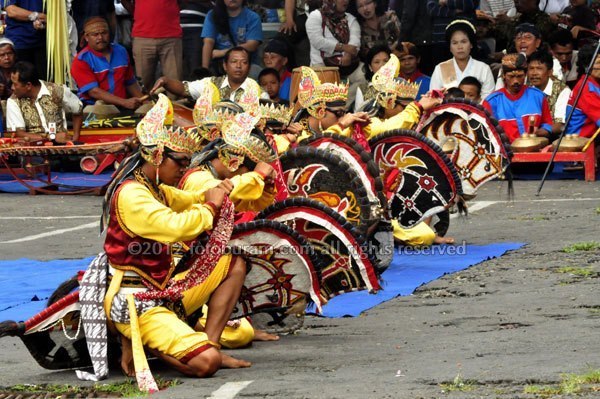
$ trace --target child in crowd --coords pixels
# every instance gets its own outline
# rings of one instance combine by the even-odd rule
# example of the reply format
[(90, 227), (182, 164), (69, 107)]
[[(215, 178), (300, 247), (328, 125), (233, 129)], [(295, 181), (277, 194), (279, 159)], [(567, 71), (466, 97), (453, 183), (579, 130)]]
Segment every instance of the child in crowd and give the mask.
[(481, 101), (481, 93), (482, 85), (480, 81), (476, 78), (471, 76), (467, 76), (461, 81), (459, 85), (459, 89), (463, 91), (465, 98), (479, 104)]
[(264, 68), (260, 73), (258, 78), (261, 88), (268, 93), (270, 100), (277, 104), (289, 106), (289, 102), (280, 98), (279, 96), (280, 82), (279, 72), (272, 68)]

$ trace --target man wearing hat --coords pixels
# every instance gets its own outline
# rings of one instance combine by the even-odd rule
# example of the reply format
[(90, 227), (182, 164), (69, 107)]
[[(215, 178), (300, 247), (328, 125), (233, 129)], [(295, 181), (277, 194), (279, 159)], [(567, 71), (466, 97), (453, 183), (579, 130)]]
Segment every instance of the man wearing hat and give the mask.
[(0, 41), (0, 100), (7, 100), (12, 94), (12, 90), (11, 73), (15, 63), (16, 59), (14, 44), (9, 38), (2, 38)]
[(399, 42), (393, 52), (397, 56), (400, 61), (400, 70), (399, 77), (409, 82), (419, 84), (419, 90), (415, 99), (419, 100), (423, 95), (429, 91), (430, 83), (431, 78), (423, 74), (419, 69), (420, 58), (421, 59), (419, 50), (413, 43), (407, 42)]
[(74, 58), (71, 68), (71, 73), (79, 88), (78, 97), (86, 104), (93, 104), (97, 100), (101, 100), (107, 104), (112, 104), (125, 109), (135, 109), (141, 105), (142, 91), (135, 78), (133, 69), (126, 49), (118, 43), (110, 43), (110, 33), (107, 21), (102, 17), (97, 16), (87, 19), (84, 25), (84, 38), (87, 44)]
[(502, 68), (506, 86), (492, 93), (484, 100), (483, 105), (500, 123), (507, 135), (511, 143), (525, 133), (532, 133), (538, 136), (547, 137), (552, 131), (552, 118), (548, 101), (546, 95), (540, 90), (534, 87), (525, 86), (525, 81), (527, 70), (527, 60), (523, 54), (508, 54), (502, 58)]
[(280, 40), (272, 39), (266, 45), (263, 52), (263, 61), (266, 68), (273, 68), (279, 72), (280, 80), (279, 98), (289, 102), (292, 75), (288, 69), (289, 58), (288, 60), (289, 49), (286, 43)]

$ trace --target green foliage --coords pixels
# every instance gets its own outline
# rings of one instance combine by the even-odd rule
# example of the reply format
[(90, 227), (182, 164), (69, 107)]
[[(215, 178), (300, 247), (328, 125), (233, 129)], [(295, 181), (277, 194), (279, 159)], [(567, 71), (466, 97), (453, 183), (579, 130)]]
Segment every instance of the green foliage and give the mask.
[(524, 393), (528, 394), (532, 394), (542, 398), (553, 397), (559, 395), (576, 395), (584, 393), (596, 392), (600, 391), (600, 386), (595, 384), (600, 384), (600, 369), (590, 369), (589, 371), (583, 374), (577, 374), (567, 373), (561, 374), (561, 381), (558, 385), (546, 386), (529, 385), (524, 388)]
[(556, 270), (559, 274), (560, 273), (570, 274), (581, 277), (591, 277), (596, 275), (597, 273), (593, 271), (591, 267), (579, 267), (565, 266), (567, 267), (562, 267)]
[(600, 243), (593, 241), (591, 242), (582, 242), (573, 244), (564, 248), (563, 249), (562, 251), (567, 253), (571, 253), (579, 251), (591, 251), (595, 250), (600, 249)]

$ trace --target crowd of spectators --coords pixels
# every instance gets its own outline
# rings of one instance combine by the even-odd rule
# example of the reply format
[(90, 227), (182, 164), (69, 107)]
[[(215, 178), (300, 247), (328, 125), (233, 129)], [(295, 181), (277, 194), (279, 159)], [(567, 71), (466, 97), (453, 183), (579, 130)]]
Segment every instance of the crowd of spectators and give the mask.
[[(175, 81), (193, 81), (203, 77), (224, 75), (228, 66), (224, 59), (229, 49), (242, 47), (250, 54), (248, 75), (258, 81), (274, 102), (294, 102), (290, 96), (293, 67), (304, 65), (319, 67), (338, 67), (341, 77), (350, 84), (349, 105), (359, 109), (369, 90), (370, 77), (395, 53), (401, 61), (400, 77), (421, 84), (419, 97), (431, 89), (452, 89), (453, 94), (482, 102), (493, 92), (505, 88), (506, 54), (524, 53), (529, 60), (525, 60), (525, 85), (543, 92), (548, 97), (554, 125), (550, 133), (555, 132), (563, 121), (570, 89), (575, 86), (582, 71), (577, 66), (579, 49), (598, 38), (600, 0), (214, 0), (73, 0), (67, 3), (77, 37), (76, 42), (77, 52), (72, 67), (75, 89), (84, 104), (100, 99), (123, 108), (133, 109), (142, 103), (138, 99), (153, 87), (160, 76)], [(0, 39), (0, 97), (5, 100), (12, 95), (11, 69), (17, 61), (27, 61), (34, 65), (41, 80), (46, 79), (46, 17), (42, 0), (5, 0), (3, 4), (6, 15), (4, 37)], [(99, 17), (104, 22), (91, 28), (89, 21)]]

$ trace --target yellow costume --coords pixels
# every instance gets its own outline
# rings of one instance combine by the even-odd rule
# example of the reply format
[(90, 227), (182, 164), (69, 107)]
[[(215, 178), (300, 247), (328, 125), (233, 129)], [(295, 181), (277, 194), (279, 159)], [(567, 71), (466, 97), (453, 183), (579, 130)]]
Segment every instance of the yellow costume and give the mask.
[(433, 244), (436, 236), (435, 232), (426, 222), (422, 222), (411, 228), (405, 229), (400, 226), (396, 220), (392, 221), (394, 239), (401, 242), (403, 245), (419, 247), (420, 246), (429, 246)]
[[(265, 185), (263, 177), (258, 172), (248, 172), (241, 175), (235, 176), (230, 179), (234, 187), (229, 196), (235, 206), (236, 211), (240, 212), (251, 211), (261, 211), (274, 202), (274, 190), (265, 189)], [(201, 167), (186, 176), (182, 189), (188, 192), (198, 194), (203, 201), (204, 192), (219, 185), (222, 181), (215, 177), (209, 169), (205, 167)]]

